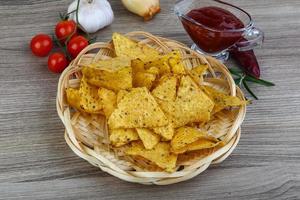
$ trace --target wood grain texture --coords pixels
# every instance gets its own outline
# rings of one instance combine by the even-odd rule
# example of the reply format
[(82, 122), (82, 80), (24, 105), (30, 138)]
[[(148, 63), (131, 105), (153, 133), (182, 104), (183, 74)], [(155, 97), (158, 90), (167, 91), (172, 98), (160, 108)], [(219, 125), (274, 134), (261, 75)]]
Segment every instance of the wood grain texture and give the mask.
[[(228, 159), (219, 165), (210, 167), (207, 171), (190, 181), (168, 186), (144, 186), (121, 181), (101, 171), (75, 155), (65, 143), (63, 136), (63, 126), (56, 114), (55, 99), (58, 76), (48, 72), (46, 65), (47, 58), (33, 58), (28, 47), (28, 42), (33, 35), (40, 32), (52, 33), (59, 12), (64, 12), (71, 1), (21, 0), (10, 1), (0, 0), (0, 168), (0, 199), (130, 199), (242, 199), (300, 199), (300, 60), (300, 0), (270, 0), (266, 1), (250, 0), (229, 1), (242, 7), (252, 14), (257, 25), (264, 30), (266, 36), (263, 48), (255, 50), (262, 69), (262, 77), (275, 82), (277, 87), (269, 88), (251, 85), (261, 99), (249, 106), (245, 122), (242, 127), (242, 136), (238, 147)], [(151, 21), (146, 22), (124, 9), (119, 0), (111, 1), (115, 16), (115, 20), (113, 24), (97, 33), (98, 41), (108, 41), (113, 31), (124, 32), (135, 30), (142, 30), (190, 44), (191, 42), (173, 13), (174, 0), (161, 0), (162, 12)], [(227, 65), (236, 65), (231, 60)]]

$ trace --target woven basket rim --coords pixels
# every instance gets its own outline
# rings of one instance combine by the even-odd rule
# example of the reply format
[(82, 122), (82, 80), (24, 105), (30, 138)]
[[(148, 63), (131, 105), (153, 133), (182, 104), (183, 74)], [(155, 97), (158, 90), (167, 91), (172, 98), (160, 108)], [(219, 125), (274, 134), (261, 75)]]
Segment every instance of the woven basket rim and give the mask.
[[(125, 181), (139, 183), (148, 185), (152, 184), (161, 185), (166, 185), (176, 183), (190, 179), (201, 173), (208, 168), (210, 164), (216, 164), (221, 162), (227, 158), (235, 148), (239, 140), (241, 132), (240, 127), (245, 117), (246, 111), (246, 106), (240, 106), (236, 117), (224, 138), (226, 145), (215, 152), (185, 168), (183, 171), (177, 171), (172, 173), (160, 172), (138, 171), (128, 171), (122, 169), (111, 160), (115, 160), (117, 158), (109, 157), (103, 153), (99, 154), (92, 148), (78, 140), (74, 131), (74, 128), (71, 121), (71, 111), (65, 100), (65, 89), (66, 89), (71, 76), (76, 75), (81, 69), (78, 65), (82, 57), (92, 50), (99, 49), (99, 53), (95, 54), (93, 59), (104, 55), (105, 50), (109, 51), (112, 50), (112, 45), (110, 40), (108, 43), (100, 42), (91, 44), (84, 49), (68, 66), (61, 75), (58, 83), (56, 103), (58, 114), (65, 127), (65, 138), (66, 142), (74, 152), (76, 154), (80, 157), (86, 160), (93, 165), (108, 173)], [(228, 88), (232, 96), (238, 96), (243, 99), (245, 98), (241, 90), (236, 86), (230, 73), (224, 64), (209, 56), (202, 55), (192, 50), (183, 44), (176, 41), (161, 37), (158, 37), (146, 32), (136, 31), (125, 34), (130, 37), (141, 37), (146, 38), (138, 41), (142, 43), (146, 43), (151, 46), (158, 47), (165, 52), (170, 51), (171, 49), (179, 49), (183, 52), (185, 52), (188, 60), (195, 59), (199, 62), (203, 62), (208, 64), (210, 73), (214, 79), (216, 76), (216, 72), (221, 73), (222, 79)]]

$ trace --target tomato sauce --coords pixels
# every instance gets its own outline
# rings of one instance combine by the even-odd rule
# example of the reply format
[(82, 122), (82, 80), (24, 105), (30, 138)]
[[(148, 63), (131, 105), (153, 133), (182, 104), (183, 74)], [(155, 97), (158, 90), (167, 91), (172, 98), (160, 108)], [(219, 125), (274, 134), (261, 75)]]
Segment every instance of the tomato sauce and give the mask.
[(182, 18), (182, 23), (185, 29), (195, 43), (204, 51), (208, 53), (217, 53), (226, 49), (242, 38), (243, 30), (238, 31), (236, 30), (244, 28), (243, 22), (232, 13), (224, 9), (217, 7), (211, 6), (197, 9), (193, 9), (186, 14), (187, 17), (192, 19), (198, 23), (195, 23), (185, 18)]

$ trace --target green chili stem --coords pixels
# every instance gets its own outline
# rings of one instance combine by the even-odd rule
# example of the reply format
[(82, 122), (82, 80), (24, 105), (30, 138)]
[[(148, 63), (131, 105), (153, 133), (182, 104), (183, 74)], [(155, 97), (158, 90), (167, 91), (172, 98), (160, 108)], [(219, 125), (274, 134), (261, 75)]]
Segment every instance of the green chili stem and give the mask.
[(245, 81), (246, 80), (250, 82), (252, 82), (266, 86), (275, 86), (275, 84), (271, 82), (261, 79), (258, 79), (254, 77), (248, 75), (248, 76), (245, 77)]
[(245, 80), (243, 80), (243, 84), (246, 90), (249, 92), (251, 96), (255, 98), (257, 101), (258, 99), (258, 98), (252, 91), (249, 87)]
[(261, 79), (259, 79), (250, 75), (248, 75), (242, 71), (238, 70), (240, 69), (233, 68), (229, 68), (230, 73), (231, 71), (232, 76), (235, 76), (236, 78), (234, 80), (236, 84), (237, 85), (241, 86), (243, 83), (244, 88), (248, 91), (250, 95), (256, 99), (258, 99), (258, 98), (250, 88), (248, 85), (247, 81), (250, 82), (251, 82), (265, 86), (269, 87), (271, 86), (275, 86), (275, 84), (271, 82)]

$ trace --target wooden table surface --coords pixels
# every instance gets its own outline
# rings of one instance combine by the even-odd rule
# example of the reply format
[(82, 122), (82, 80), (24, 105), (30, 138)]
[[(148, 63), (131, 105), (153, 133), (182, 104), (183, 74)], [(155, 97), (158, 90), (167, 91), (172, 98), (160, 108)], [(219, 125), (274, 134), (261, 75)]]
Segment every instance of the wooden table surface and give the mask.
[[(149, 199), (300, 199), (300, 34), (300, 0), (270, 0), (266, 1), (254, 0), (229, 1), (241, 7), (253, 14), (256, 25), (266, 32), (264, 46), (256, 52), (262, 71), (262, 78), (276, 82), (276, 87), (270, 88), (255, 85), (251, 86), (260, 99), (249, 106), (246, 118), (242, 126), (242, 135), (239, 145), (229, 158), (217, 166), (212, 166), (206, 171), (190, 181), (168, 186), (147, 186), (124, 182), (101, 171), (75, 155), (66, 144), (63, 136), (64, 128), (56, 113), (55, 101), (58, 76), (47, 71), (47, 58), (35, 58), (30, 52), (28, 44), (32, 36), (40, 32), (52, 34), (59, 12), (64, 12), (71, 1), (21, 0), (10, 1), (0, 0), (0, 157), (0, 199)], [(97, 41), (108, 41), (113, 31), (124, 32), (143, 30), (174, 39), (190, 45), (191, 41), (186, 34), (173, 13), (174, 0), (161, 0), (162, 12), (151, 21), (145, 23), (138, 17), (125, 10), (119, 0), (111, 1), (115, 16), (115, 20), (113, 24), (97, 33)], [(230, 60), (227, 65), (236, 65)]]

